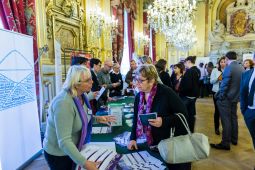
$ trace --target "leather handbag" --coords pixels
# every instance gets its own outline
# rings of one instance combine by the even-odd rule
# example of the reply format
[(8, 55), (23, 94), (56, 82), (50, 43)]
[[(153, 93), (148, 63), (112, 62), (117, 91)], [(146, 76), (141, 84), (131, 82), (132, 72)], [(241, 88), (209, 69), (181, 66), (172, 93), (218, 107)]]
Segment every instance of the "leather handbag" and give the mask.
[(174, 129), (172, 128), (171, 127), (170, 138), (162, 140), (159, 142), (158, 147), (160, 154), (164, 161), (171, 164), (184, 163), (191, 162), (199, 160), (208, 158), (210, 149), (209, 140), (208, 142), (208, 137), (201, 133), (191, 133), (187, 122), (184, 115), (180, 113), (175, 114), (178, 116), (186, 129), (188, 133), (187, 135), (183, 135), (174, 137)]

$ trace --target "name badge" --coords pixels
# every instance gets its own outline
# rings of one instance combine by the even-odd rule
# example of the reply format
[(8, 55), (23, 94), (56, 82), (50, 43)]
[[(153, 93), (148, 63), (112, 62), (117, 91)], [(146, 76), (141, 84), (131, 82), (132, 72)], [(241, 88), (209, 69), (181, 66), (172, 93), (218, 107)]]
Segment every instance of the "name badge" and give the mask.
[(90, 109), (88, 109), (88, 115), (92, 115), (92, 110)]

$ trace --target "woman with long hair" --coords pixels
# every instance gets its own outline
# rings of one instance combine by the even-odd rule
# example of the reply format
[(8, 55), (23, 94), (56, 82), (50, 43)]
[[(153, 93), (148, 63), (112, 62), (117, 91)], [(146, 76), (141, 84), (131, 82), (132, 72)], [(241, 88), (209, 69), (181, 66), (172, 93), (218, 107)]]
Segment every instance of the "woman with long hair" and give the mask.
[(214, 68), (212, 71), (210, 78), (210, 82), (213, 86), (212, 89), (214, 105), (215, 109), (214, 116), (214, 120), (215, 134), (220, 135), (219, 127), (220, 121), (220, 116), (218, 108), (216, 102), (215, 94), (219, 91), (220, 83), (222, 79), (222, 74), (224, 69), (226, 65), (225, 61), (225, 57), (221, 57), (218, 62), (218, 64), (217, 62), (218, 68)]

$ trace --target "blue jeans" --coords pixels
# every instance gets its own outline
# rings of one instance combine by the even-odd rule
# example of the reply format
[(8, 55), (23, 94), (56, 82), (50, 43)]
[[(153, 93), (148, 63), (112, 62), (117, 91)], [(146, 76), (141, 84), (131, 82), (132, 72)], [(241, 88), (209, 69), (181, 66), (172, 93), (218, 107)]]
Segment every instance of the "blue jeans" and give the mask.
[(50, 168), (50, 170), (72, 170), (73, 162), (69, 156), (56, 156), (48, 154), (45, 150), (44, 153), (44, 155), (47, 162)]

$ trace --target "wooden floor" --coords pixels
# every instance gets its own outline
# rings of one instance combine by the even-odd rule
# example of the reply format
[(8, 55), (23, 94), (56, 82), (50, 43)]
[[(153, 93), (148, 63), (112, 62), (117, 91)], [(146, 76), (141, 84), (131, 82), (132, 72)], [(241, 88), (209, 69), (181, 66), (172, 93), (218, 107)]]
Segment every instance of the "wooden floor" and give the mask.
[[(211, 150), (209, 159), (201, 161), (196, 162), (192, 164), (192, 170), (254, 170), (255, 164), (255, 153), (253, 149), (251, 139), (247, 129), (244, 123), (243, 118), (240, 112), (240, 109), (238, 109), (239, 136), (238, 145), (236, 146), (231, 146), (231, 151), (224, 151), (212, 149)], [(214, 135), (213, 114), (214, 109), (213, 102), (211, 98), (206, 98), (204, 99), (198, 99), (197, 104), (197, 118), (196, 131), (204, 133), (208, 136), (211, 143), (219, 143), (221, 140), (221, 136)], [(25, 170), (46, 170), (50, 169), (47, 166), (43, 156), (42, 156), (37, 159), (30, 165)]]

